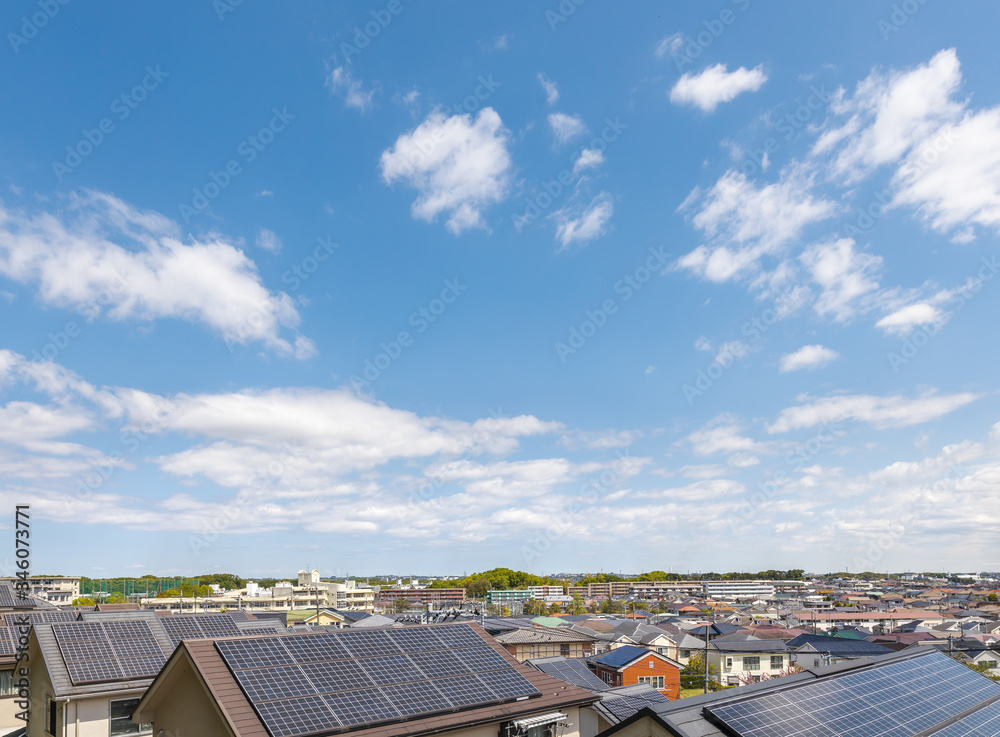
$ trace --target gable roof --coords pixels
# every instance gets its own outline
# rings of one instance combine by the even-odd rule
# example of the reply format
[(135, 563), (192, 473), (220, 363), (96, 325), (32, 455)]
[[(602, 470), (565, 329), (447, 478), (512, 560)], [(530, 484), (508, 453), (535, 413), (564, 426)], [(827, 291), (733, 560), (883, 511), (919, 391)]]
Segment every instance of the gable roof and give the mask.
[[(519, 701), (461, 709), (457, 711), (412, 717), (407, 720), (346, 729), (354, 737), (410, 737), (514, 719), (543, 711), (591, 704), (598, 700), (598, 696), (520, 663), (500, 647), (492, 644), (490, 636), (475, 623), (458, 625), (428, 625), (414, 627), (470, 626), (515, 670), (527, 679), (542, 695)], [(198, 677), (229, 727), (237, 737), (271, 737), (216, 647), (216, 643), (240, 638), (220, 638), (215, 640), (185, 640), (176, 650), (168, 663), (144, 695), (135, 713), (139, 715), (150, 701), (158, 698), (160, 689), (169, 687), (175, 664), (186, 658), (190, 660)], [(320, 632), (273, 635), (282, 638), (310, 638), (324, 635)]]
[(535, 627), (531, 628), (520, 628), (496, 635), (494, 639), (504, 645), (553, 643), (570, 642), (583, 642), (587, 643), (594, 642), (596, 638), (569, 627)]
[(787, 647), (793, 650), (799, 649), (807, 650), (839, 657), (868, 657), (882, 655), (892, 652), (890, 648), (865, 640), (859, 640), (819, 635), (811, 635), (807, 634), (799, 636), (787, 642)]
[(632, 645), (626, 645), (610, 651), (590, 656), (586, 659), (588, 663), (597, 664), (610, 668), (619, 669), (627, 666), (635, 661), (648, 656), (652, 656), (679, 668), (683, 668), (683, 665), (672, 659), (648, 649)]
[(525, 663), (544, 673), (592, 692), (597, 693), (610, 690), (610, 686), (597, 676), (588, 668), (585, 659), (557, 657), (530, 659)]

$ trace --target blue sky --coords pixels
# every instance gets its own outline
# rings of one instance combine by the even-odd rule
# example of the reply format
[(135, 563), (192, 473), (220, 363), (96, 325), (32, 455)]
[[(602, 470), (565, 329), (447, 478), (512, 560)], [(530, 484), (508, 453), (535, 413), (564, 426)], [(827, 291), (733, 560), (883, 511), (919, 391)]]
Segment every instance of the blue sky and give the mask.
[(222, 0), (153, 6), (20, 2), (0, 8), (5, 111), (0, 121), (0, 495), (7, 506), (32, 505), (33, 570), (91, 575), (232, 571), (245, 575), (281, 575), (310, 565), (330, 574), (455, 573), (503, 565), (536, 572), (667, 569), (998, 570), (1000, 434), (994, 317), (1000, 307), (1000, 95), (995, 5), (924, 2), (770, 7), (748, 0), (680, 5), (364, 3), (239, 4)]

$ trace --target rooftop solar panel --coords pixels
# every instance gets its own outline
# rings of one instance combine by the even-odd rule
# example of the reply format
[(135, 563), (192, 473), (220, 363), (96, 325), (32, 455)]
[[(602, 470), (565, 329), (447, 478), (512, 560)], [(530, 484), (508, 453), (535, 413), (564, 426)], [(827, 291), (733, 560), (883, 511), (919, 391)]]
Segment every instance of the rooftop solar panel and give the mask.
[(15, 655), (17, 652), (17, 641), (19, 637), (19, 633), (16, 628), (6, 627), (0, 627), (0, 655)]
[(8, 613), (4, 614), (4, 620), (8, 626), (15, 626), (26, 621), (32, 624), (36, 624), (62, 622), (75, 621), (78, 615), (73, 611), (25, 611), (16, 613)]
[(0, 607), (5, 608), (14, 608), (16, 598), (10, 586), (4, 584), (0, 586)]
[(60, 652), (73, 685), (140, 678), (150, 678), (156, 675), (167, 660), (147, 622), (115, 622), (86, 622), (56, 623), (51, 626)]
[(220, 637), (240, 634), (240, 631), (231, 617), (227, 614), (197, 614), (193, 615), (175, 615), (167, 617), (163, 617), (160, 621), (173, 644), (177, 645), (182, 639), (199, 639)]
[(639, 695), (630, 695), (606, 699), (599, 703), (603, 707), (620, 721), (628, 719), (642, 709), (654, 704), (668, 702), (667, 698), (654, 689), (647, 694)]
[(569, 683), (593, 692), (601, 692), (609, 690), (610, 686), (594, 674), (580, 658), (554, 658), (530, 661), (530, 665), (547, 674)]
[[(775, 692), (770, 692), (740, 700), (706, 708), (707, 712), (742, 737), (779, 737), (783, 735), (811, 735), (837, 737), (907, 737), (932, 728), (993, 697), (1000, 697), (1000, 685), (940, 653), (929, 655)], [(970, 737), (980, 737), (971, 731)]]
[(223, 639), (214, 644), (273, 737), (287, 737), (389, 722), (409, 717), (515, 700), (540, 695), (538, 690), (466, 624), (432, 628), (313, 634), (281, 635), (264, 639)]

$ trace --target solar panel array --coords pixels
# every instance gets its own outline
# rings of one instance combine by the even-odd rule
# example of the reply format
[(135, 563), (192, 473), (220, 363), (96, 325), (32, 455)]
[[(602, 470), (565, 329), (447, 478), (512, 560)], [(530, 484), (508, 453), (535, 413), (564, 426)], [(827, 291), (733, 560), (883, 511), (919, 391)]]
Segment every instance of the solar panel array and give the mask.
[(530, 664), (542, 672), (569, 683), (593, 692), (600, 692), (610, 690), (610, 686), (592, 672), (581, 659), (561, 659), (563, 660), (540, 661), (532, 661)]
[(101, 622), (53, 623), (52, 629), (71, 681), (75, 685), (132, 679), (155, 676), (166, 662), (166, 657), (146, 621), (109, 621)]
[(217, 641), (216, 647), (273, 737), (286, 737), (372, 725), (416, 716), (505, 702), (540, 695), (536, 688), (468, 625), (453, 625), (427, 628), (290, 635)]
[(20, 634), (16, 628), (6, 627), (0, 627), (0, 656), (6, 655), (11, 656), (17, 654), (17, 644)]
[(183, 639), (192, 639), (215, 638), (239, 635), (240, 631), (231, 617), (227, 614), (200, 614), (196, 615), (175, 615), (162, 617), (159, 621), (175, 646)]
[(604, 699), (600, 703), (601, 707), (605, 709), (621, 721), (628, 719), (642, 709), (655, 704), (667, 703), (669, 700), (657, 690), (651, 690), (644, 693)]
[(0, 608), (15, 608), (15, 596), (11, 587), (4, 584), (0, 586)]
[(973, 714), (960, 720), (940, 731), (935, 733), (933, 737), (997, 737), (1000, 733), (1000, 703), (995, 703), (977, 711)]
[[(779, 737), (797, 735), (816, 737), (909, 737), (937, 725), (1000, 694), (1000, 684), (990, 680), (941, 653), (933, 654), (827, 679), (718, 706), (706, 707), (706, 711), (742, 737)], [(998, 735), (1000, 730), (980, 732), (970, 716), (958, 723), (966, 722), (968, 731), (949, 732), (955, 724), (937, 733), (935, 737)], [(993, 707), (988, 707), (972, 715), (979, 715)]]
[(75, 621), (78, 617), (78, 613), (74, 611), (27, 611), (18, 613), (8, 613), (3, 615), (7, 626), (14, 626), (22, 623), (26, 620), (31, 624), (44, 624), (60, 622), (68, 622)]

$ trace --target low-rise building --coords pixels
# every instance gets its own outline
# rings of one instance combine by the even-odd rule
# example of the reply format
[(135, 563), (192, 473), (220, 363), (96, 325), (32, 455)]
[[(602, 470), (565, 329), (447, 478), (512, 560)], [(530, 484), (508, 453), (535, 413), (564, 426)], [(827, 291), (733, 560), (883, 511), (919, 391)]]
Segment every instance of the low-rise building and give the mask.
[(721, 639), (709, 642), (708, 656), (710, 667), (718, 674), (717, 678), (723, 685), (734, 686), (749, 682), (754, 682), (787, 674), (790, 664), (790, 653), (786, 644), (780, 640), (767, 640), (753, 639), (737, 641), (720, 641)]
[(683, 668), (682, 664), (665, 656), (638, 646), (624, 646), (602, 654), (591, 656), (587, 661), (589, 666), (599, 678), (612, 687), (646, 684), (652, 687), (671, 700), (680, 698), (680, 673)]
[(551, 627), (537, 626), (530, 628), (520, 628), (501, 633), (495, 636), (495, 640), (520, 662), (534, 659), (561, 656), (567, 658), (577, 658), (591, 655), (597, 638), (574, 630), (569, 627)]

